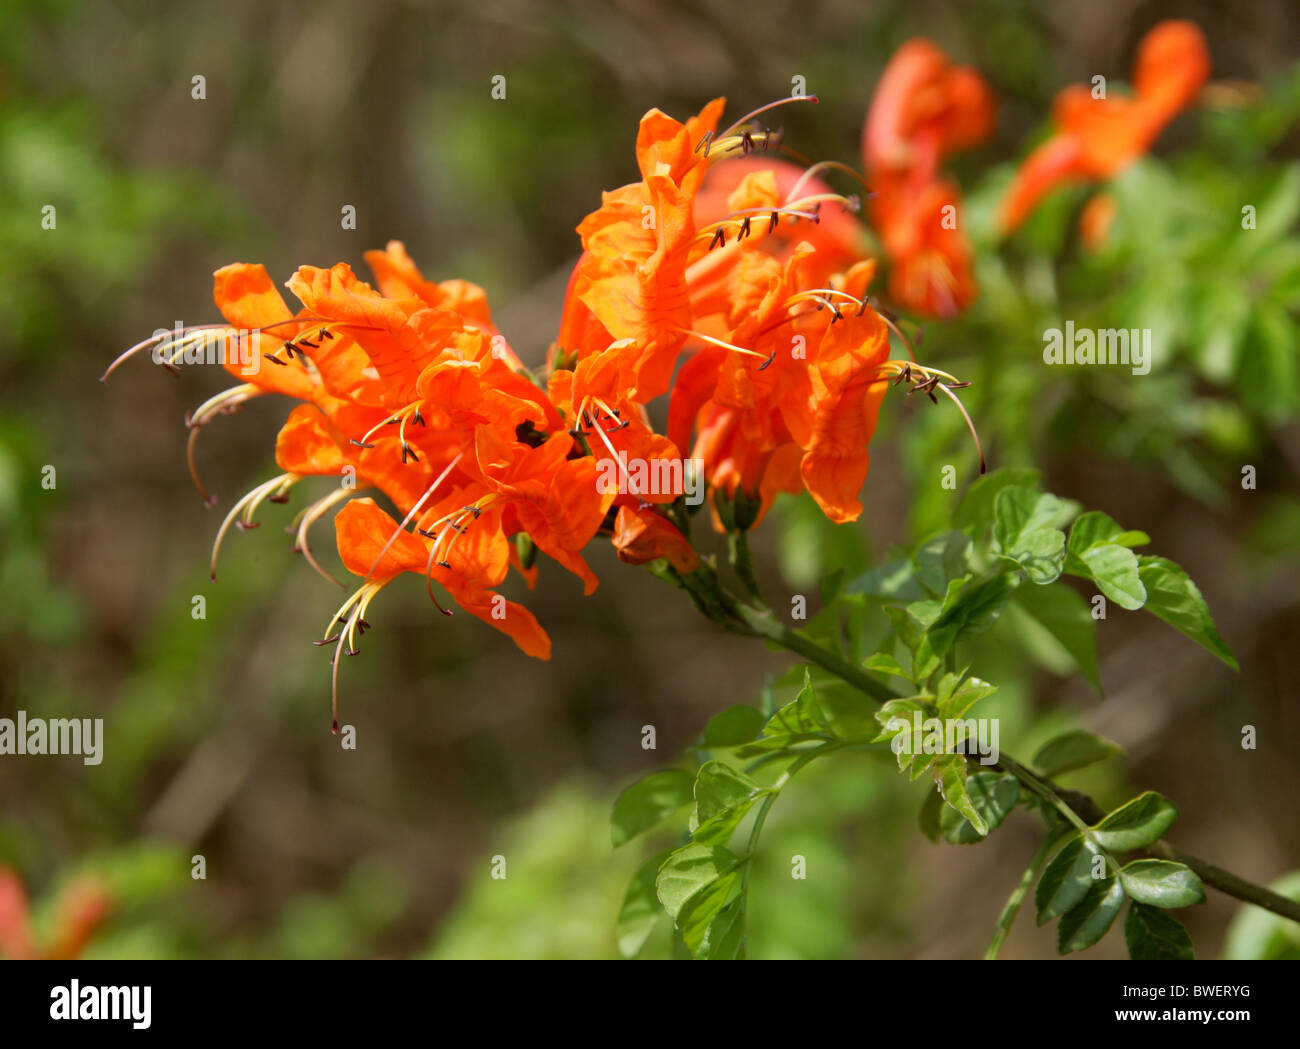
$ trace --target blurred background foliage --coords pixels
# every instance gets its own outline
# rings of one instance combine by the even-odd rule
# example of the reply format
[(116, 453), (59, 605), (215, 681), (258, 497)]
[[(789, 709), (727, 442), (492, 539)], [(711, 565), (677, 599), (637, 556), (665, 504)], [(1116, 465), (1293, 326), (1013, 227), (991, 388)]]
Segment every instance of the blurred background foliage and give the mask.
[[(102, 388), (95, 380), (116, 352), (159, 327), (212, 320), (209, 273), (231, 260), (262, 261), (282, 280), (301, 262), (327, 266), (399, 237), (430, 276), (471, 278), (487, 287), (500, 325), (527, 362), (537, 362), (554, 335), (578, 223), (606, 190), (632, 179), (636, 119), (654, 105), (680, 117), (724, 93), (737, 113), (785, 94), (798, 74), (823, 102), (786, 117), (787, 141), (805, 155), (858, 162), (860, 127), (881, 68), (901, 41), (923, 33), (988, 77), (1002, 102), (996, 138), (953, 162), (979, 258), (980, 301), (956, 323), (926, 325), (923, 358), (975, 383), (967, 399), (994, 465), (1038, 465), (1047, 488), (1144, 530), (1197, 580), (1244, 669), (1235, 676), (1167, 627), (1119, 612), (1100, 624), (1101, 699), (1042, 638), (1008, 618), (977, 651), (981, 676), (997, 681), (1003, 746), (1023, 755), (1058, 729), (1081, 725), (1122, 742), (1131, 756), (1077, 774), (1072, 782), (1110, 804), (1151, 786), (1181, 805), (1176, 841), (1260, 882), (1300, 866), (1294, 637), (1300, 628), (1300, 363), (1297, 358), (1300, 186), (1300, 15), (1286, 0), (1248, 5), (1098, 0), (1083, 20), (1068, 6), (1022, 2), (559, 2), (178, 3), (0, 2), (0, 578), (0, 716), (105, 718), (104, 764), (61, 758), (0, 759), (0, 860), (27, 883), (38, 930), (62, 885), (92, 876), (115, 902), (87, 952), (102, 957), (614, 957), (615, 914), (639, 852), (611, 849), (606, 818), (613, 795), (637, 774), (671, 762), (719, 709), (789, 685), (788, 660), (699, 622), (678, 595), (598, 548), (591, 559), (604, 584), (591, 599), (553, 570), (529, 602), (556, 640), (552, 663), (533, 663), (479, 623), (430, 615), (417, 585), (386, 593), (361, 657), (343, 667), (343, 720), (357, 726), (358, 750), (342, 752), (328, 730), (327, 658), (308, 644), (334, 607), (328, 587), (289, 553), (276, 516), (226, 547), (219, 586), (207, 581), (206, 553), (216, 526), (185, 476), (183, 412), (227, 384), (213, 369), (193, 368), (179, 382), (139, 363)], [(976, 956), (1034, 845), (1033, 826), (1011, 822), (983, 849), (931, 844), (914, 828), (921, 788), (863, 755), (814, 765), (774, 808), (754, 878), (750, 941), (754, 957)], [(1194, 18), (1210, 38), (1215, 78), (1258, 85), (1232, 102), (1188, 114), (1110, 188), (1119, 208), (1106, 245), (1090, 251), (1075, 233), (1088, 190), (1060, 192), (1010, 244), (993, 242), (990, 214), (1017, 161), (1042, 133), (1055, 91), (1099, 72), (1121, 80), (1142, 33), (1164, 17)], [(808, 501), (788, 500), (755, 538), (759, 573), (773, 592), (815, 595), (828, 572), (861, 572), (944, 524), (976, 464), (957, 413), (890, 397), (875, 442), (862, 522), (834, 529)], [(203, 432), (198, 462), (223, 507), (273, 470), (273, 438), (285, 412), (270, 399)], [(1157, 344), (1153, 373), (1043, 367), (1043, 331), (1070, 318), (1082, 327), (1151, 327)], [(1295, 933), (1216, 896), (1183, 916), (1202, 956), (1296, 956)], [(1051, 956), (1053, 933), (1020, 921), (1002, 956)], [(791, 884), (786, 856), (804, 854), (811, 876)], [(1258, 727), (1259, 750), (1241, 750), (1241, 725)], [(1257, 208), (1258, 228), (1241, 233), (1242, 205)], [(642, 725), (657, 727), (657, 751), (641, 750)], [(958, 467), (958, 492), (940, 486), (945, 464)], [(339, 228), (343, 205), (357, 207), (357, 230)], [(1242, 466), (1257, 468), (1258, 489), (1242, 490)], [(41, 228), (44, 205), (57, 206), (57, 229)], [(507, 99), (490, 98), (496, 74), (507, 77)], [(206, 619), (191, 618), (193, 596), (206, 596)], [(1122, 952), (1113, 936), (1089, 956)]]

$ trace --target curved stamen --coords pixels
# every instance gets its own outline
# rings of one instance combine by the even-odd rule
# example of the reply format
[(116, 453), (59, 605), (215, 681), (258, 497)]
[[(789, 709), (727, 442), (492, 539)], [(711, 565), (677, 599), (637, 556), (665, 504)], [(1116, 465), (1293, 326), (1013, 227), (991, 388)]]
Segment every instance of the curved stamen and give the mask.
[(287, 531), (296, 532), (294, 550), (301, 553), (316, 572), (329, 581), (341, 587), (345, 585), (316, 562), (309, 544), (308, 537), (309, 530), (331, 507), (366, 489), (362, 488), (353, 490), (341, 487), (306, 507), (288, 527)]
[(732, 135), (741, 127), (763, 113), (783, 105), (799, 102), (809, 102), (815, 104), (819, 101), (816, 95), (786, 96), (757, 108), (745, 115), (724, 131), (714, 136), (714, 140), (725, 139)]
[(465, 453), (461, 452), (456, 456), (426, 490), (412, 507), (389, 538), (369, 569), (365, 578), (366, 583), (370, 581), (376, 569), (389, 550), (406, 527), (415, 517), (425, 503), (462, 459)]
[(848, 173), (863, 186), (869, 196), (875, 195), (864, 177), (854, 168), (841, 162), (832, 160), (822, 160), (808, 167), (796, 182), (787, 195), (787, 205), (791, 199), (795, 199), (806, 183), (816, 176), (819, 171), (826, 169), (834, 169)]
[(242, 525), (245, 529), (252, 527), (251, 514), (262, 501), (279, 487), (281, 495), (301, 479), (301, 475), (285, 473), (257, 486), (238, 500), (227, 515), (219, 529), (214, 543), (210, 565), (210, 579), (216, 582), (216, 564), (222, 542), (231, 525), (242, 511), (245, 515)]

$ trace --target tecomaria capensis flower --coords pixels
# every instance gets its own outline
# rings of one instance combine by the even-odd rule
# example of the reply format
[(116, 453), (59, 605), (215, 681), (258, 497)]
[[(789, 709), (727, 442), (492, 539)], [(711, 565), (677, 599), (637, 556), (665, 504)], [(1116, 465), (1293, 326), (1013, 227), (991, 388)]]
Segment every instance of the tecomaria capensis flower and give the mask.
[(1132, 97), (1095, 97), (1089, 88), (1080, 84), (1065, 88), (1054, 103), (1055, 132), (1026, 158), (1002, 201), (999, 220), (1004, 233), (1015, 231), (1045, 196), (1063, 183), (1107, 180), (1150, 149), (1167, 124), (1194, 101), (1210, 74), (1210, 55), (1203, 33), (1192, 22), (1168, 21), (1155, 26), (1141, 41), (1134, 69)]
[[(774, 102), (720, 131), (721, 99), (683, 123), (653, 110), (641, 120), (635, 148), (640, 180), (613, 191), (577, 227), (584, 248), (567, 287), (560, 330), (543, 369), (527, 370), (493, 323), (483, 290), (464, 281), (429, 281), (420, 274), (399, 242), (366, 256), (377, 286), (361, 281), (346, 264), (300, 267), (286, 284), (302, 306), (293, 311), (260, 265), (234, 264), (216, 272), (213, 295), (225, 321), (163, 332), (134, 346), (111, 366), (144, 349), (174, 372), (199, 349), (224, 346), (223, 365), (240, 381), (190, 414), (189, 460), (195, 479), (194, 436), (210, 421), (268, 393), (296, 400), (276, 440), (277, 473), (234, 502), (217, 532), (212, 565), (231, 527), (253, 528), (263, 502), (285, 502), (296, 487), (320, 476), (341, 482), (307, 503), (290, 525), (296, 550), (333, 583), (309, 546), (312, 526), (332, 513), (341, 564), (360, 581), (331, 618), (320, 644), (331, 646), (335, 730), (339, 656), (356, 652), (373, 599), (392, 581), (410, 572), (421, 576), (437, 609), (450, 616), (437, 594), (504, 633), (529, 655), (548, 659), (551, 641), (532, 613), (499, 592), (513, 568), (532, 588), (542, 553), (581, 579), (588, 594), (598, 583), (583, 554), (596, 535), (608, 536), (621, 560), (682, 577), (698, 574), (702, 561), (689, 535), (688, 491), (712, 502), (715, 527), (734, 534), (756, 525), (778, 492), (808, 491), (831, 520), (855, 520), (879, 404), (891, 382), (934, 395), (963, 385), (941, 372), (890, 357), (891, 333), (907, 344), (895, 322), (867, 298), (876, 264), (866, 258), (858, 192), (840, 193), (830, 183), (847, 175), (861, 188), (862, 176), (833, 161), (800, 169), (775, 157), (782, 135), (755, 122)], [(905, 130), (919, 155), (960, 140), (969, 127), (936, 135), (923, 120)], [(657, 433), (647, 402), (669, 392), (668, 433)]]
[(995, 109), (992, 93), (982, 78), (970, 67), (952, 65), (944, 52), (927, 40), (915, 39), (903, 44), (891, 59), (880, 79), (863, 130), (863, 159), (873, 194), (869, 203), (872, 222), (879, 231), (890, 269), (889, 295), (900, 307), (933, 316), (951, 317), (971, 303), (976, 295), (972, 253), (967, 239), (957, 226), (962, 196), (954, 183), (939, 176), (941, 162), (951, 153), (983, 143), (993, 128)]

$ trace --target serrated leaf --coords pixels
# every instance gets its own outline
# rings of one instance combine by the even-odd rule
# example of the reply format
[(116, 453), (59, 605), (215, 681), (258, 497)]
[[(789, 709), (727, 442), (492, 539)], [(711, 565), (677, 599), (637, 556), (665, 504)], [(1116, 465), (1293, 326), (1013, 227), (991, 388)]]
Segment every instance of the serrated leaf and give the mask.
[(1107, 815), (1093, 829), (1093, 838), (1103, 848), (1114, 851), (1128, 851), (1146, 847), (1162, 837), (1177, 818), (1178, 810), (1170, 801), (1154, 791), (1147, 791)]
[(1125, 938), (1130, 957), (1135, 960), (1194, 960), (1195, 956), (1192, 940), (1186, 929), (1179, 921), (1158, 908), (1132, 901), (1125, 920)]
[(825, 718), (819, 706), (807, 667), (805, 667), (803, 685), (795, 699), (778, 710), (764, 726), (763, 733), (769, 736), (795, 736), (821, 733), (827, 728)]
[(694, 777), (686, 771), (674, 769), (655, 773), (629, 786), (616, 798), (611, 817), (611, 834), (613, 845), (617, 847), (639, 834), (651, 828), (680, 808), (693, 800)]
[(683, 907), (699, 893), (739, 868), (744, 861), (724, 847), (692, 843), (671, 852), (659, 870), (656, 879), (656, 892), (668, 913), (676, 922)]
[(1139, 575), (1147, 591), (1147, 601), (1143, 607), (1207, 649), (1234, 670), (1240, 669), (1231, 651), (1217, 631), (1205, 601), (1195, 584), (1181, 567), (1165, 558), (1144, 556), (1139, 558)]
[(1082, 900), (1097, 879), (1092, 878), (1092, 863), (1100, 853), (1096, 846), (1081, 837), (1074, 837), (1063, 846), (1044, 871), (1035, 890), (1036, 920), (1040, 926), (1069, 910)]
[(660, 920), (664, 919), (665, 912), (656, 894), (656, 878), (659, 868), (670, 853), (666, 850), (649, 858), (638, 867), (625, 894), (617, 920), (617, 935), (620, 954), (626, 958), (636, 957)]
[(761, 732), (766, 720), (763, 714), (755, 708), (744, 704), (737, 704), (723, 710), (710, 719), (705, 729), (702, 739), (702, 746), (709, 748), (723, 748), (740, 745), (753, 741)]
[(987, 835), (989, 828), (987, 821), (973, 804), (966, 788), (966, 763), (964, 757), (953, 755), (946, 755), (937, 758), (929, 764), (929, 770), (934, 777), (946, 804), (966, 819), (977, 833), (982, 836)]
[(1205, 894), (1201, 880), (1191, 869), (1180, 863), (1158, 859), (1142, 859), (1130, 863), (1121, 869), (1119, 875), (1128, 896), (1137, 902), (1160, 908), (1180, 908), (1204, 902)]
[(1096, 624), (1084, 599), (1065, 585), (1021, 587), (1015, 591), (1014, 601), (1051, 635), (1078, 667), (1080, 671), (1100, 694), (1101, 689), (1097, 655)]
[(977, 703), (997, 691), (997, 686), (976, 677), (964, 678), (950, 693), (940, 685), (937, 704), (937, 716), (942, 720), (954, 720), (962, 717)]
[(1043, 745), (1032, 758), (1032, 765), (1049, 778), (1069, 772), (1124, 753), (1122, 747), (1098, 735), (1082, 730), (1072, 730), (1054, 738)]
[[(979, 772), (967, 778), (966, 791), (973, 805), (986, 822), (988, 833), (997, 828), (1013, 810), (1019, 799), (1020, 792), (1019, 783), (1013, 776), (990, 772)], [(940, 828), (945, 839), (953, 844), (972, 844), (981, 841), (985, 835), (981, 835), (969, 821), (952, 808), (944, 805), (940, 818)]]
[(1110, 928), (1124, 901), (1124, 890), (1117, 879), (1112, 876), (1094, 882), (1080, 902), (1061, 916), (1058, 926), (1058, 953), (1065, 954), (1088, 948), (1098, 942)]

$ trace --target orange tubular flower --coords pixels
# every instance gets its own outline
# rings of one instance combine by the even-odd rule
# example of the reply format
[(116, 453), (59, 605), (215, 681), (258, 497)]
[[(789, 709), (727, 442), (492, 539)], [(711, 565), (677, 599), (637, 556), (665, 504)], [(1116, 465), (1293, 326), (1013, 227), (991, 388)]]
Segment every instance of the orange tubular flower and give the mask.
[(992, 131), (995, 109), (992, 93), (981, 77), (971, 68), (951, 65), (946, 55), (928, 40), (915, 39), (903, 44), (891, 59), (880, 80), (863, 129), (863, 157), (872, 190), (871, 218), (879, 230), (891, 268), (889, 288), (892, 299), (906, 308), (932, 316), (951, 317), (970, 304), (976, 295), (969, 242), (956, 226), (961, 197), (955, 185), (939, 177), (940, 164), (950, 153), (982, 143)]
[(1074, 181), (1100, 181), (1111, 177), (1148, 151), (1168, 123), (1194, 100), (1210, 74), (1210, 54), (1202, 31), (1191, 22), (1170, 20), (1157, 25), (1141, 41), (1134, 71), (1132, 98), (1094, 98), (1087, 87), (1076, 84), (1061, 91), (1054, 104), (1054, 119), (1058, 130), (1027, 157), (1001, 204), (1000, 225), (1005, 234), (1016, 230), (1045, 196), (1063, 183)]
[[(226, 343), (225, 367), (241, 381), (191, 414), (190, 466), (199, 427), (268, 392), (296, 399), (275, 444), (278, 473), (236, 501), (217, 532), (212, 564), (231, 525), (249, 529), (262, 502), (282, 502), (307, 477), (337, 477), (344, 483), (306, 506), (292, 524), (296, 549), (327, 579), (308, 542), (312, 525), (331, 512), (343, 567), (362, 580), (330, 620), (320, 645), (333, 645), (333, 725), (337, 732), (338, 657), (355, 651), (372, 601), (388, 583), (407, 572), (421, 575), (438, 610), (435, 583), (463, 610), (507, 634), (527, 655), (549, 659), (551, 640), (529, 611), (498, 593), (512, 567), (533, 587), (538, 550), (581, 579), (588, 594), (598, 585), (583, 552), (597, 534), (609, 536), (621, 560), (691, 577), (704, 567), (685, 533), (686, 513), (701, 499), (710, 498), (719, 530), (752, 528), (779, 492), (807, 491), (835, 522), (856, 519), (879, 403), (890, 380), (935, 395), (961, 385), (945, 373), (888, 358), (890, 322), (866, 298), (875, 262), (864, 261), (858, 197), (835, 192), (827, 178), (846, 166), (827, 161), (804, 170), (766, 157), (781, 135), (753, 123), (766, 106), (719, 133), (721, 99), (683, 123), (652, 109), (641, 121), (635, 148), (641, 180), (603, 195), (602, 205), (577, 226), (584, 250), (570, 279), (558, 338), (540, 375), (525, 369), (493, 324), (483, 290), (464, 281), (427, 281), (397, 241), (366, 256), (377, 286), (365, 283), (346, 265), (299, 268), (286, 284), (303, 306), (295, 314), (260, 265), (236, 264), (217, 271), (213, 293), (226, 323), (181, 329), (139, 343), (112, 365), (144, 349), (173, 369), (193, 349)], [(891, 178), (931, 180), (939, 158), (978, 132), (965, 114), (979, 107), (979, 83), (962, 71), (947, 71), (941, 110), (922, 107), (917, 87), (906, 121), (896, 113), (888, 126), (912, 156), (889, 161)], [(908, 280), (930, 254), (959, 259), (959, 250), (925, 224), (894, 269)], [(667, 435), (656, 432), (646, 403), (671, 389)], [(964, 283), (943, 278), (952, 302), (968, 297)], [(928, 286), (911, 297), (942, 308)], [(901, 245), (898, 220), (886, 244)], [(724, 166), (702, 191), (712, 166)]]
[(0, 866), (0, 958), (11, 960), (45, 959), (50, 960), (72, 960), (81, 956), (88, 941), (113, 910), (113, 899), (102, 883), (94, 878), (83, 878), (65, 887), (56, 900), (47, 938), (43, 944), (39, 944), (31, 926), (30, 911), (25, 888), (19, 876), (10, 868)]

